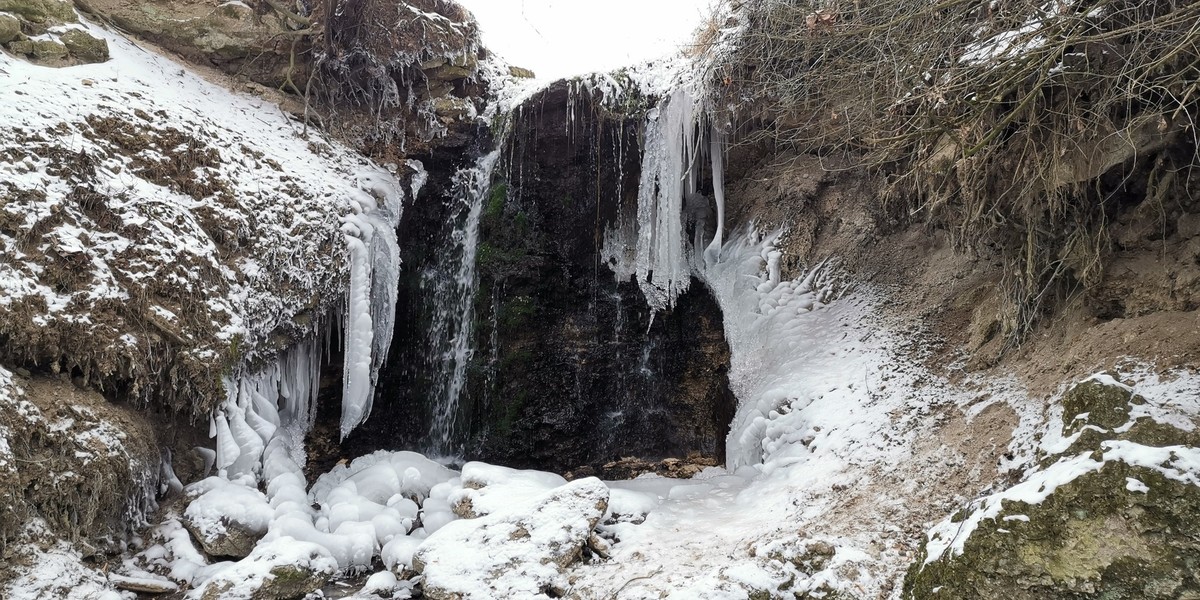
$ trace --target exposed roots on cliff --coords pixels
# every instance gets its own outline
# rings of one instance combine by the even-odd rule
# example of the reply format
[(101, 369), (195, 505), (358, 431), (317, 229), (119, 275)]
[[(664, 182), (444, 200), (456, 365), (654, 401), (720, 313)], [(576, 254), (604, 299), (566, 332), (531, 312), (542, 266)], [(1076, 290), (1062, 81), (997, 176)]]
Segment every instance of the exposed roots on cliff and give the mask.
[[(999, 251), (1005, 259), (1003, 325), (1011, 344), (1017, 344), (1062, 297), (1097, 284), (1114, 245), (1108, 227), (1119, 211), (1148, 202), (1164, 214), (1194, 204), (1186, 189), (1197, 182), (1196, 121), (1200, 113), (1200, 3), (1188, 1), (1087, 0), (988, 2), (977, 0), (948, 0), (922, 5), (898, 1), (839, 3), (820, 0), (763, 0), (746, 8), (739, 49), (716, 75), (716, 84), (729, 99), (752, 100), (739, 114), (747, 143), (768, 142), (822, 155), (852, 153), (888, 179), (881, 205), (897, 223), (918, 218), (949, 231), (960, 250)], [(1162, 237), (1174, 226), (1164, 219)]]

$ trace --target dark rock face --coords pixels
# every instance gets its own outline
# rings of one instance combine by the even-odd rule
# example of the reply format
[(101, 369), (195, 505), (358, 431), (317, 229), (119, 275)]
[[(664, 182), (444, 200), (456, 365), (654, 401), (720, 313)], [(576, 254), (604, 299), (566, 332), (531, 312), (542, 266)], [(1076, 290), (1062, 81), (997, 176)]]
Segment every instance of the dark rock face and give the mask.
[[(723, 461), (725, 436), (735, 407), (727, 376), (729, 357), (719, 306), (698, 280), (670, 311), (652, 315), (634, 281), (618, 283), (599, 255), (605, 229), (622, 210), (636, 210), (642, 115), (621, 115), (604, 109), (585, 92), (564, 81), (537, 95), (515, 114), (488, 196), (483, 200), (477, 258), (479, 286), (474, 298), (473, 353), (455, 423), (455, 437), (465, 458), (562, 471), (582, 466), (599, 466), (626, 455), (653, 460), (695, 454)], [(384, 447), (425, 447), (433, 411), (427, 391), (438, 373), (422, 359), (430, 309), (420, 307), (421, 276), (438, 258), (433, 251), (447, 210), (427, 200), (412, 207), (401, 226), (406, 255), (395, 341), (372, 418), (345, 442), (351, 453)]]

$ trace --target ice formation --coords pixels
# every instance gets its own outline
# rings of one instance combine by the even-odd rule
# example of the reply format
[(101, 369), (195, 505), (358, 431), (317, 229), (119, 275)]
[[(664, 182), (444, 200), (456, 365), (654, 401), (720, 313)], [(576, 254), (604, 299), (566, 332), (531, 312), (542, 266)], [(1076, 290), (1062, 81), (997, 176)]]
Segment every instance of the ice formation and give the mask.
[(395, 180), (368, 173), (360, 177), (359, 190), (350, 197), (351, 213), (344, 218), (342, 229), (345, 234), (350, 257), (350, 281), (344, 314), (345, 355), (344, 359), (341, 434), (343, 438), (369, 417), (379, 372), (390, 348), (394, 327), (396, 297), (398, 290), (400, 258), (396, 230), (400, 218), (402, 193)]
[(699, 141), (696, 130), (696, 102), (687, 90), (679, 88), (658, 108), (654, 109), (648, 117), (638, 199), (635, 269), (636, 279), (651, 308), (661, 311), (674, 305), (675, 299), (689, 287), (692, 278), (684, 229), (683, 206), (685, 195), (696, 190), (698, 181), (697, 159)]

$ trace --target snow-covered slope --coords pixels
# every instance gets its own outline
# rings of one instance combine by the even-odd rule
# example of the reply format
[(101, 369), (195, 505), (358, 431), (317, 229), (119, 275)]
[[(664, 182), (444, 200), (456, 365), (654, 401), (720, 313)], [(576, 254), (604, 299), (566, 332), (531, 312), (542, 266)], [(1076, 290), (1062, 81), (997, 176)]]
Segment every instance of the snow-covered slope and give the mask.
[[(383, 223), (397, 219), (402, 192), (394, 174), (286, 116), (271, 101), (231, 92), (111, 32), (84, 23), (94, 35), (108, 39), (112, 57), (107, 63), (58, 69), (37, 67), (0, 53), (0, 291), (0, 331), (8, 357), (78, 368), (84, 377), (109, 389), (120, 383), (140, 398), (180, 396), (179, 406), (203, 413), (223, 397), (219, 373), (272, 356), (290, 343), (314, 332), (325, 315), (346, 297), (350, 258), (342, 216), (387, 207)], [(360, 223), (349, 235), (371, 240)], [(356, 291), (370, 291), (370, 283), (357, 283)]]

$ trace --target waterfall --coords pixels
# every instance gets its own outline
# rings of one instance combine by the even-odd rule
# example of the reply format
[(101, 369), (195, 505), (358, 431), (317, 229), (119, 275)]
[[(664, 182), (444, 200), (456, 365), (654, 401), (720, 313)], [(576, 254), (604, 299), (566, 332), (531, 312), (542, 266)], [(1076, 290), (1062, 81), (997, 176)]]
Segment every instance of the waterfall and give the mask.
[(467, 380), (467, 368), (473, 352), (472, 343), (475, 295), (478, 284), (476, 269), (480, 219), (484, 202), (488, 195), (492, 171), (500, 155), (498, 149), (481, 157), (476, 164), (458, 172), (453, 181), (451, 194), (452, 210), (449, 222), (453, 228), (439, 251), (439, 264), (423, 273), (422, 287), (426, 289), (432, 312), (427, 338), (428, 348), (426, 355), (432, 378), (429, 394), (432, 411), (431, 431), (428, 443), (430, 451), (444, 455), (452, 452), (460, 418), (459, 412), (460, 399)]

